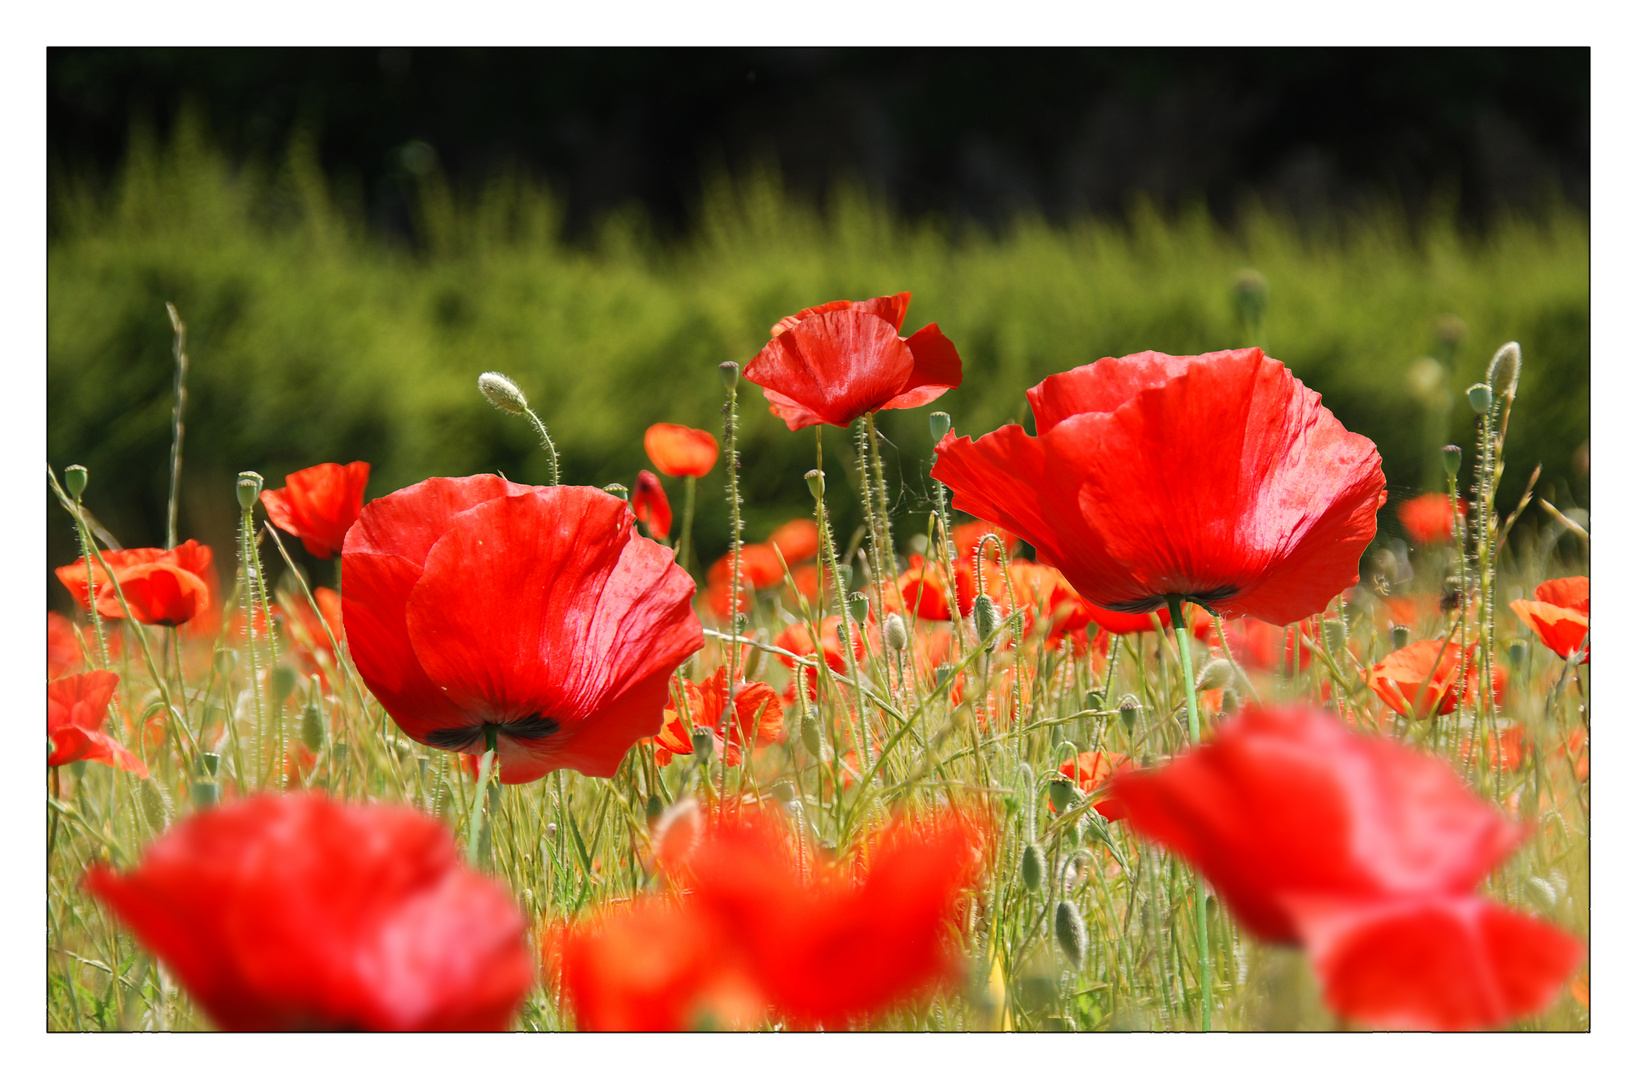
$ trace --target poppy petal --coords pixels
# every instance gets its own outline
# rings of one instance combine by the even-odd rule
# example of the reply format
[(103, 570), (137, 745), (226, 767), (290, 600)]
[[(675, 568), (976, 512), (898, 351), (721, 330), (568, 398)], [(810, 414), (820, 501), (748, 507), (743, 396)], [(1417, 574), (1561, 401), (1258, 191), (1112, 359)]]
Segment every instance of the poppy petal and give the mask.
[(874, 315), (843, 309), (807, 318), (770, 341), (744, 369), (746, 379), (763, 387), (771, 407), (793, 431), (820, 422), (845, 427), (860, 416), (880, 408), (901, 391), (915, 367), (915, 357), (890, 323)]
[[(1070, 416), (1085, 412), (1110, 413), (1139, 392), (1156, 387), (1183, 373), (1193, 359), (1148, 351), (1117, 358), (1103, 358), (1094, 363), (1049, 376), (1025, 393), (1034, 416), (1036, 433), (1042, 435)], [(1230, 352), (1203, 354), (1199, 359), (1223, 357), (1260, 350), (1238, 350)]]
[(704, 476), (712, 469), (718, 457), (719, 450), (717, 440), (709, 432), (671, 423), (658, 423), (649, 427), (644, 436), (645, 451), (658, 471), (669, 476)]
[(914, 366), (904, 388), (881, 407), (885, 409), (903, 409), (923, 406), (938, 398), (948, 390), (958, 387), (962, 380), (961, 361), (953, 343), (941, 333), (936, 323), (931, 323), (904, 340), (914, 359)]

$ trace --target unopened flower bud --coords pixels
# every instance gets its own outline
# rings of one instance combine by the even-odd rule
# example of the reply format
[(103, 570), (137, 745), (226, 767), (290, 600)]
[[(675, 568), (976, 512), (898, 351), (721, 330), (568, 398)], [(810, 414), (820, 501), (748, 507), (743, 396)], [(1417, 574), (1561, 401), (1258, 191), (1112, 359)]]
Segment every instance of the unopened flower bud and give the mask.
[(1057, 941), (1072, 966), (1078, 968), (1083, 965), (1088, 947), (1088, 934), (1082, 917), (1077, 907), (1071, 900), (1063, 899), (1057, 905), (1054, 922)]
[(144, 817), (152, 830), (158, 832), (163, 830), (168, 820), (170, 809), (168, 802), (159, 786), (150, 777), (142, 781), (139, 787), (140, 801)]
[(1142, 709), (1139, 701), (1134, 695), (1126, 695), (1119, 702), (1118, 708), (1119, 718), (1128, 731), (1133, 730), (1141, 715)]
[(306, 748), (316, 754), (323, 748), (325, 737), (325, 727), (322, 713), (317, 704), (310, 704), (303, 710), (301, 728), (301, 738)]
[(773, 786), (772, 793), (775, 800), (782, 804), (788, 804), (796, 801), (796, 792), (794, 786), (788, 781), (780, 781)]
[(980, 642), (986, 642), (994, 632), (999, 622), (999, 615), (997, 607), (993, 599), (986, 595), (979, 595), (976, 599), (974, 605), (974, 619), (976, 629)]
[(745, 630), (748, 625), (748, 614), (741, 612), (735, 615), (733, 623), (735, 634), (740, 634)]
[(1195, 684), (1195, 691), (1200, 692), (1223, 688), (1231, 682), (1234, 673), (1231, 663), (1225, 659), (1219, 658), (1208, 662), (1201, 670)]
[(1044, 875), (1044, 856), (1038, 844), (1031, 842), (1025, 846), (1021, 859), (1020, 870), (1022, 881), (1027, 890), (1033, 892), (1039, 891)]
[(848, 607), (853, 621), (861, 625), (865, 622), (869, 609), (869, 603), (867, 597), (861, 592), (853, 592), (849, 598)]
[(895, 652), (902, 652), (908, 646), (908, 637), (904, 621), (896, 611), (887, 617), (884, 627), (884, 637), (888, 648)]
[(75, 464), (67, 467), (64, 477), (67, 490), (73, 498), (78, 499), (86, 488), (88, 481), (88, 471), (83, 465)]
[(1505, 343), (1496, 353), (1489, 367), (1486, 380), (1496, 395), (1505, 400), (1511, 400), (1515, 394), (1521, 363), (1521, 348), (1516, 341)]
[(1467, 394), (1470, 406), (1475, 413), (1483, 414), (1488, 412), (1493, 402), (1493, 394), (1490, 386), (1483, 383), (1478, 383), (1468, 388)]
[(645, 808), (645, 817), (650, 822), (659, 817), (664, 808), (662, 800), (656, 793), (648, 797)]
[(929, 429), (935, 444), (939, 443), (949, 432), (952, 426), (951, 416), (946, 412), (940, 411), (934, 411), (929, 416)]
[(236, 489), (237, 498), (242, 510), (248, 511), (253, 508), (262, 489), (263, 479), (258, 473), (251, 471), (244, 471), (239, 474)]
[(1340, 654), (1345, 651), (1347, 636), (1346, 628), (1340, 620), (1332, 619), (1325, 619), (1324, 624), (1324, 633), (1327, 646), (1332, 654)]
[(516, 383), (500, 372), (490, 371), (480, 375), (478, 381), (479, 390), (492, 406), (502, 411), (517, 414), (524, 414), (529, 407), (525, 396)]
[(815, 499), (821, 498), (825, 490), (823, 471), (815, 469), (805, 472), (805, 478), (810, 491)]
[(1541, 912), (1549, 912), (1556, 907), (1558, 900), (1558, 893), (1552, 882), (1540, 877), (1530, 877), (1525, 884), (1524, 891), (1531, 905)]
[(1221, 709), (1222, 714), (1232, 714), (1237, 710), (1240, 704), (1240, 697), (1233, 687), (1224, 688), (1222, 700)]
[(226, 677), (236, 668), (238, 657), (233, 649), (223, 648), (216, 651), (214, 658), (217, 673), (221, 676)]
[(735, 387), (740, 374), (740, 369), (738, 363), (731, 361), (726, 361), (719, 365), (719, 373), (724, 389), (731, 392)]
[(1410, 642), (1411, 632), (1409, 627), (1403, 625), (1395, 624), (1391, 627), (1391, 640), (1395, 651), (1407, 647)]
[(822, 758), (822, 738), (817, 716), (813, 714), (804, 714), (801, 721), (801, 738), (803, 744), (811, 755), (816, 759)]
[(1445, 471), (1448, 477), (1453, 478), (1457, 476), (1461, 461), (1462, 453), (1459, 446), (1451, 444), (1443, 447), (1441, 452)]

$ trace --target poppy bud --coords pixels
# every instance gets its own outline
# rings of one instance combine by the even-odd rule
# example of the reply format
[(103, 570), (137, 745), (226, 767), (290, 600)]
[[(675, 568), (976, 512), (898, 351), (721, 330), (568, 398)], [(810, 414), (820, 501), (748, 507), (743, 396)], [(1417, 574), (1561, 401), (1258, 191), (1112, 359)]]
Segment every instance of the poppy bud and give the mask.
[(734, 617), (734, 630), (735, 634), (739, 634), (743, 632), (748, 624), (748, 614), (741, 612)]
[(528, 403), (525, 396), (519, 387), (506, 376), (498, 372), (490, 371), (480, 375), (478, 381), (480, 391), (490, 404), (499, 410), (516, 414), (524, 414), (528, 409)]
[(199, 758), (204, 769), (204, 775), (213, 778), (218, 774), (220, 758), (219, 754), (211, 753), (202, 753)]
[(822, 497), (825, 489), (823, 472), (818, 469), (807, 470), (804, 476), (810, 491), (815, 499)]
[(297, 676), (294, 670), (284, 665), (278, 665), (271, 674), (270, 683), (274, 702), (281, 703), (286, 700), (293, 692), (296, 686)]
[(302, 713), (301, 737), (305, 746), (316, 755), (324, 745), (325, 731), (322, 713), (316, 704), (309, 704)]
[(732, 361), (726, 361), (719, 365), (719, 373), (724, 389), (731, 392), (735, 387), (739, 377), (740, 371), (739, 365)]
[(1231, 687), (1224, 689), (1221, 706), (1222, 713), (1226, 714), (1233, 713), (1238, 707), (1240, 703), (1240, 698), (1237, 692)]
[(253, 471), (244, 471), (239, 474), (236, 489), (237, 498), (241, 509), (248, 512), (253, 508), (260, 494), (263, 484), (263, 478), (257, 473)]
[(1025, 846), (1021, 859), (1020, 872), (1024, 887), (1031, 892), (1038, 892), (1044, 875), (1044, 856), (1038, 844), (1031, 842)]
[(1092, 690), (1087, 693), (1085, 701), (1085, 709), (1089, 711), (1101, 711), (1105, 705), (1105, 691)]
[(625, 485), (617, 483), (612, 483), (604, 486), (602, 490), (621, 499), (628, 499), (629, 490)]
[(170, 808), (163, 792), (151, 777), (142, 781), (139, 787), (140, 801), (144, 816), (150, 826), (156, 833), (163, 830), (169, 817)]
[(1524, 641), (1512, 641), (1508, 648), (1508, 654), (1512, 667), (1519, 668), (1525, 663), (1527, 647)]
[(1470, 406), (1475, 413), (1483, 414), (1488, 412), (1493, 402), (1493, 394), (1490, 386), (1483, 383), (1478, 383), (1468, 388), (1467, 394)]
[(1396, 624), (1391, 627), (1391, 635), (1394, 651), (1407, 647), (1410, 643), (1411, 633), (1409, 627)]
[(1452, 444), (1442, 448), (1442, 457), (1446, 475), (1451, 478), (1456, 477), (1460, 465), (1462, 453), (1460, 447)]
[(1142, 713), (1141, 704), (1134, 695), (1125, 695), (1119, 703), (1118, 708), (1120, 719), (1129, 732), (1133, 730)]
[(1195, 684), (1196, 693), (1226, 687), (1231, 681), (1233, 676), (1233, 666), (1225, 659), (1218, 658), (1211, 661), (1202, 668)]
[(802, 743), (811, 755), (816, 759), (822, 758), (822, 743), (820, 727), (816, 715), (807, 714), (802, 717), (801, 724), (801, 735)]
[(902, 652), (907, 646), (908, 642), (907, 633), (903, 620), (899, 614), (893, 613), (886, 619), (884, 630), (884, 635), (887, 646), (894, 652)]
[(64, 477), (67, 490), (73, 498), (78, 499), (85, 489), (88, 481), (88, 472), (83, 465), (75, 464), (66, 468)]
[(1505, 344), (1497, 351), (1488, 369), (1486, 381), (1501, 398), (1511, 400), (1515, 394), (1521, 363), (1521, 349), (1516, 340)]
[(1058, 901), (1055, 916), (1055, 930), (1057, 941), (1072, 966), (1078, 968), (1083, 965), (1088, 946), (1088, 934), (1081, 915), (1076, 905), (1068, 899)]
[(854, 622), (863, 625), (868, 615), (869, 605), (867, 597), (861, 592), (854, 592), (849, 599), (849, 611)]
[(1326, 619), (1324, 623), (1324, 632), (1327, 645), (1332, 653), (1339, 654), (1345, 650), (1347, 635), (1346, 628), (1340, 620)]
[(980, 642), (986, 642), (994, 632), (999, 621), (999, 614), (993, 599), (986, 595), (979, 595), (974, 602), (974, 619), (976, 629)]
[(952, 425), (951, 417), (947, 412), (936, 411), (929, 414), (929, 429), (935, 444), (941, 441), (951, 429)]
[(1556, 907), (1558, 900), (1558, 893), (1551, 882), (1541, 877), (1530, 877), (1525, 884), (1524, 891), (1529, 903), (1539, 911), (1549, 912)]

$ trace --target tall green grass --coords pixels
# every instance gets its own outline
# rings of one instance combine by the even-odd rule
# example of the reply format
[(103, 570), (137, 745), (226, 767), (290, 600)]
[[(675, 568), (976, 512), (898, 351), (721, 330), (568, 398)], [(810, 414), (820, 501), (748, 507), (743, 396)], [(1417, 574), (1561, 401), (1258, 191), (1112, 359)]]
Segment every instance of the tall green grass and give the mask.
[[(163, 535), (172, 375), (166, 299), (188, 320), (192, 361), (181, 535), (228, 544), (233, 530), (228, 492), (239, 469), (257, 468), (276, 486), (285, 472), (326, 460), (370, 460), (372, 497), (431, 475), (500, 470), (514, 480), (539, 482), (545, 466), (528, 428), (490, 410), (474, 389), (477, 374), (493, 367), (509, 373), (543, 409), (571, 483), (627, 483), (645, 463), (640, 432), (660, 419), (720, 430), (717, 363), (750, 360), (779, 316), (830, 299), (913, 290), (908, 329), (936, 320), (962, 353), (966, 383), (940, 400), (960, 433), (980, 434), (1027, 414), (1022, 391), (1048, 374), (1102, 357), (1151, 348), (1181, 354), (1259, 343), (1316, 389), (1346, 425), (1376, 439), (1394, 490), (1419, 489), (1430, 435), (1405, 379), (1412, 361), (1436, 349), (1435, 320), (1452, 312), (1470, 331), (1453, 360), (1456, 403), (1440, 435), (1471, 448), (1470, 414), (1458, 395), (1506, 339), (1523, 343), (1523, 412), (1513, 418), (1505, 505), (1537, 461), (1562, 502), (1585, 500), (1572, 460), (1589, 431), (1589, 223), (1568, 208), (1500, 222), (1482, 236), (1464, 235), (1448, 214), (1410, 225), (1388, 209), (1317, 228), (1251, 207), (1227, 230), (1196, 208), (1170, 217), (1138, 204), (1124, 221), (1083, 220), (1061, 227), (1024, 217), (1000, 233), (898, 218), (854, 189), (842, 189), (821, 208), (788, 196), (770, 172), (710, 184), (688, 239), (658, 243), (634, 213), (608, 219), (588, 245), (562, 241), (558, 203), (547, 189), (515, 175), (498, 176), (479, 192), (458, 196), (434, 176), (419, 188), (413, 245), (370, 229), (355, 193), (326, 179), (302, 143), (277, 167), (233, 166), (187, 121), (165, 147), (141, 137), (111, 183), (57, 182), (49, 254), (48, 456), (58, 467), (79, 460), (92, 470), (92, 502), (124, 544), (157, 543)], [(811, 435), (790, 435), (750, 389), (742, 439), (749, 539), (807, 508), (802, 472), (812, 464)], [(895, 511), (924, 525), (925, 410), (881, 416), (908, 486)], [(1251, 265), (1271, 283), (1266, 321), (1254, 333), (1237, 318), (1230, 281)], [(703, 484), (697, 536), (705, 559), (726, 547), (719, 474)], [(850, 461), (845, 433), (829, 432), (825, 456)], [(58, 564), (73, 556), (66, 530), (50, 549)], [(841, 494), (836, 507), (845, 530), (859, 517)]]

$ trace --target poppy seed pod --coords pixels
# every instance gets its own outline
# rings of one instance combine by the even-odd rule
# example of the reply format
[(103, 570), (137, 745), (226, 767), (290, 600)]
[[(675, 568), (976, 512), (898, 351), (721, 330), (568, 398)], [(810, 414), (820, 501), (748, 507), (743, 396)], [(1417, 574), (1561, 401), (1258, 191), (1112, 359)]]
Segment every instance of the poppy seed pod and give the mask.
[(244, 471), (239, 474), (236, 489), (237, 498), (242, 510), (249, 511), (253, 508), (261, 492), (263, 484), (263, 479), (259, 474), (252, 471)]
[(810, 491), (815, 499), (822, 497), (825, 489), (823, 472), (817, 469), (807, 470), (804, 476)]
[(849, 611), (852, 617), (853, 621), (861, 625), (865, 623), (869, 609), (869, 601), (863, 592), (853, 592), (849, 599)]
[(1461, 448), (1452, 444), (1444, 446), (1441, 452), (1446, 475), (1451, 478), (1456, 477), (1459, 469), (1462, 455)]
[(478, 381), (479, 390), (492, 406), (502, 411), (517, 414), (525, 414), (529, 407), (526, 397), (516, 383), (501, 373), (491, 370), (480, 375)]
[(1515, 395), (1521, 364), (1521, 349), (1516, 340), (1505, 344), (1497, 351), (1489, 367), (1486, 380), (1493, 389), (1494, 393), (1503, 399), (1510, 401)]
[(955, 670), (955, 665), (946, 662), (936, 666), (934, 670), (934, 677), (935, 685), (942, 686), (947, 684), (952, 681)]
[(889, 615), (885, 623), (884, 632), (885, 642), (892, 651), (901, 652), (908, 646), (908, 636), (902, 617), (895, 612)]
[(1493, 404), (1493, 394), (1490, 386), (1483, 383), (1477, 383), (1468, 388), (1467, 395), (1469, 403), (1474, 412), (1480, 414), (1487, 413)]
[(1083, 965), (1089, 943), (1086, 927), (1077, 906), (1070, 899), (1059, 900), (1055, 913), (1054, 926), (1057, 941), (1072, 966), (1078, 969)]
[(984, 594), (976, 597), (973, 609), (975, 626), (980, 642), (987, 642), (995, 630), (999, 622), (998, 610), (992, 598)]
[(943, 439), (952, 428), (952, 421), (950, 416), (947, 412), (935, 411), (929, 415), (929, 429), (933, 440), (935, 444)]
[(602, 490), (618, 498), (624, 499), (628, 499), (629, 493), (629, 488), (625, 485), (618, 483), (611, 483), (603, 486)]
[(1411, 632), (1408, 626), (1395, 624), (1391, 628), (1391, 639), (1395, 651), (1407, 647), (1410, 643)]
[(1044, 874), (1044, 856), (1038, 844), (1031, 842), (1025, 846), (1021, 859), (1020, 870), (1022, 881), (1026, 889), (1031, 892), (1039, 892)]
[(1135, 696), (1127, 695), (1119, 701), (1118, 710), (1120, 719), (1129, 732), (1133, 730), (1141, 714), (1141, 704)]
[(1069, 778), (1059, 775), (1054, 775), (1049, 782), (1048, 787), (1050, 800), (1053, 807), (1058, 813), (1062, 813), (1080, 801), (1080, 794), (1074, 784)]
[(78, 499), (86, 488), (88, 480), (88, 471), (83, 465), (75, 464), (66, 468), (64, 477), (67, 490), (73, 498)]
[(1508, 656), (1513, 668), (1520, 668), (1525, 663), (1527, 647), (1524, 641), (1512, 641), (1508, 647)]
[(719, 375), (725, 390), (732, 391), (735, 387), (740, 374), (740, 369), (738, 363), (731, 361), (726, 361), (719, 365)]

